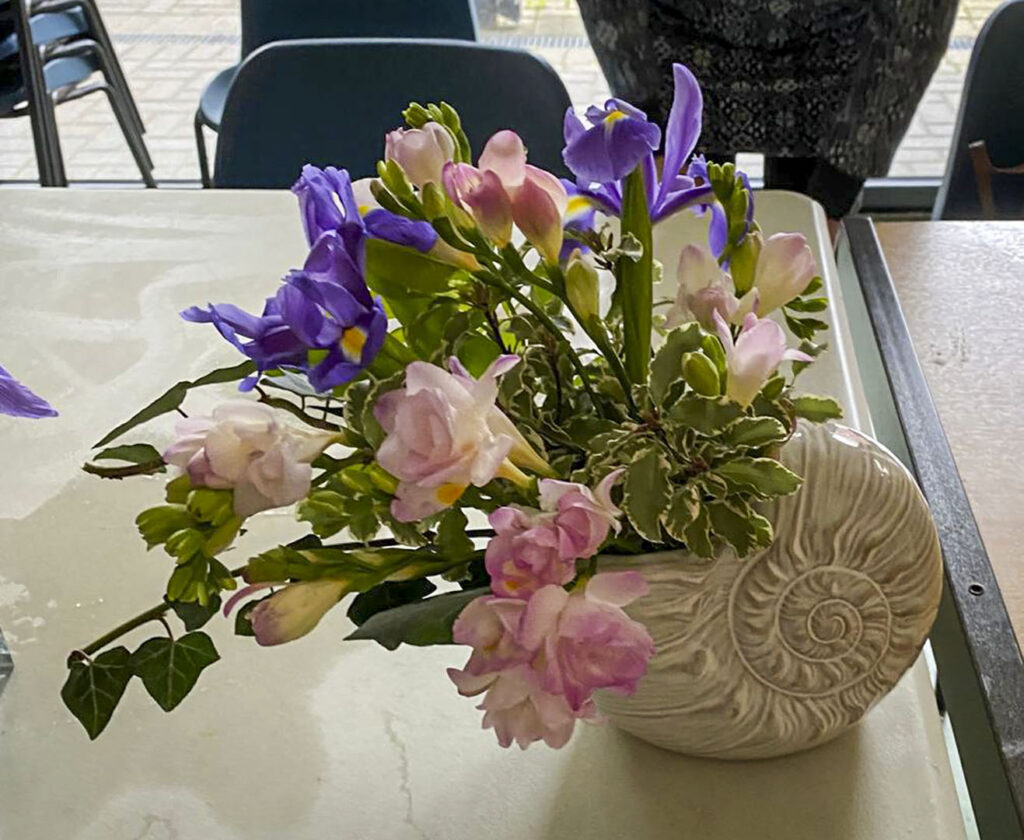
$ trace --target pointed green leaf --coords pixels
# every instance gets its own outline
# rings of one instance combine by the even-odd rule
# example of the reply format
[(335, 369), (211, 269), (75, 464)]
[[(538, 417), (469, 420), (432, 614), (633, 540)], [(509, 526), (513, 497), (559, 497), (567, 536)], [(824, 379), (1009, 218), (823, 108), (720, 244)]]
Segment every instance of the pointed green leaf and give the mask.
[(376, 613), (345, 639), (348, 640), (374, 640), (389, 650), (394, 650), (404, 643), (415, 646), (425, 646), (452, 643), (452, 626), (463, 609), (475, 598), (490, 594), (488, 587), (447, 593)]
[(773, 498), (794, 493), (803, 482), (800, 477), (772, 458), (760, 458), (738, 457), (714, 467), (714, 473), (723, 478), (739, 492), (749, 491), (762, 498)]
[(735, 421), (726, 428), (723, 437), (724, 442), (732, 447), (747, 447), (758, 448), (784, 440), (788, 434), (784, 425), (776, 419), (768, 417), (744, 417)]
[(217, 384), (241, 380), (255, 371), (255, 364), (250, 360), (235, 366), (216, 370), (193, 381), (181, 380), (155, 400), (123, 423), (112, 430), (93, 446), (95, 448), (102, 447), (141, 424), (176, 409), (180, 406), (189, 390), (211, 384)]
[(742, 408), (735, 403), (701, 397), (694, 395), (688, 395), (681, 398), (672, 408), (669, 413), (670, 419), (703, 435), (713, 435), (743, 414)]
[(799, 297), (792, 300), (786, 304), (786, 308), (796, 312), (800, 312), (811, 313), (825, 311), (828, 307), (828, 299), (823, 297), (813, 298)]
[(218, 660), (219, 656), (209, 636), (202, 631), (195, 631), (175, 640), (165, 637), (158, 637), (150, 639), (131, 655), (131, 670), (140, 677), (148, 693), (166, 711), (170, 711), (178, 705), (194, 686), (202, 670)]
[(685, 542), (690, 552), (702, 558), (710, 558), (714, 556), (715, 550), (710, 535), (710, 519), (707, 506), (701, 505), (695, 518), (684, 529)]
[(803, 395), (792, 399), (793, 410), (796, 416), (804, 418), (813, 422), (822, 422), (832, 419), (840, 419), (843, 415), (842, 408), (836, 400), (828, 397), (813, 395)]
[(392, 243), (384, 240), (371, 238), (366, 241), (366, 282), (371, 289), (389, 299), (399, 299), (410, 294), (432, 296), (447, 291), (450, 287), (452, 276), (460, 269), (450, 264), (441, 262), (417, 250)]
[(436, 590), (435, 584), (423, 578), (408, 581), (386, 582), (356, 596), (349, 607), (347, 615), (357, 626), (363, 624), (375, 614), (407, 604), (421, 601)]
[(458, 508), (450, 508), (442, 517), (437, 528), (436, 543), (441, 555), (447, 559), (458, 560), (467, 557), (473, 553), (474, 547), (472, 540), (466, 534), (468, 521), (462, 510)]
[(733, 504), (726, 502), (713, 502), (708, 505), (712, 531), (719, 537), (731, 545), (739, 557), (745, 557), (755, 545), (757, 531), (746, 515), (746, 511), (738, 504)]
[(672, 488), (670, 477), (670, 464), (659, 448), (651, 447), (640, 454), (626, 469), (622, 507), (636, 531), (645, 539), (651, 542), (660, 542), (662, 538), (660, 520), (671, 498)]
[(95, 739), (106, 727), (132, 675), (129, 652), (124, 646), (118, 646), (95, 657), (90, 661), (76, 660), (69, 662), (69, 674), (61, 692), (62, 701), (83, 726), (91, 739)]
[(692, 524), (700, 512), (700, 491), (694, 484), (674, 488), (669, 506), (662, 516), (662, 523), (671, 537), (681, 542), (687, 542), (686, 528)]
[(196, 524), (184, 505), (160, 505), (142, 511), (136, 518), (135, 523), (148, 548), (163, 544), (174, 534), (179, 531), (192, 528)]
[(699, 324), (695, 322), (669, 332), (664, 344), (655, 355), (651, 364), (650, 386), (652, 396), (656, 402), (661, 402), (672, 384), (682, 378), (682, 361), (684, 354), (695, 350), (700, 346), (702, 335)]

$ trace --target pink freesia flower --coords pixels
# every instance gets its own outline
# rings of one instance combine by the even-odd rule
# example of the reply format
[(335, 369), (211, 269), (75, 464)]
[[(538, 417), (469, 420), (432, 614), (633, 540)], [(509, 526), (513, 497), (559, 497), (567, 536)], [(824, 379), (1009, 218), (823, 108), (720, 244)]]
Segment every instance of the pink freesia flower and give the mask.
[(455, 142), (447, 129), (435, 122), (429, 122), (419, 129), (397, 129), (388, 133), (385, 140), (385, 160), (394, 160), (399, 164), (412, 184), (418, 187), (422, 187), (429, 182), (440, 184), (443, 169), (446, 163), (452, 160), (455, 152)]
[(593, 556), (607, 537), (610, 528), (620, 529), (618, 518), (622, 512), (611, 502), (611, 489), (623, 473), (621, 469), (609, 474), (593, 492), (582, 484), (546, 479), (538, 483), (541, 510), (534, 510), (513, 506), (502, 507), (490, 514), (489, 520), (496, 533), (486, 547), (485, 562), (494, 595), (506, 597), (523, 598), (549, 584), (564, 585), (575, 577), (575, 561)]
[(520, 665), (502, 671), (475, 676), (456, 669), (449, 669), (448, 673), (461, 695), (469, 697), (487, 692), (478, 708), (484, 712), (482, 727), (494, 729), (500, 746), (507, 748), (514, 742), (523, 750), (536, 741), (543, 740), (548, 746), (557, 749), (565, 745), (571, 737), (577, 719), (596, 719), (597, 711), (592, 701), (576, 711), (572, 710), (564, 697), (547, 692), (540, 688), (538, 676), (528, 666)]
[(474, 647), (464, 669), (449, 669), (448, 674), (464, 697), (488, 692), (479, 708), (485, 711), (483, 727), (494, 728), (502, 747), (516, 741), (522, 749), (537, 739), (557, 748), (568, 740), (577, 719), (594, 719), (597, 713), (591, 696), (597, 688), (632, 693), (655, 650), (644, 626), (630, 619), (621, 608), (647, 592), (647, 583), (636, 571), (595, 574), (584, 588), (568, 593), (561, 585), (549, 584), (532, 593), (529, 598), (491, 597), (477, 598), (462, 611), (453, 628), (453, 640)]
[(246, 401), (234, 401), (215, 407), (211, 417), (187, 418), (176, 425), (177, 440), (162, 454), (165, 461), (187, 471), (192, 486), (219, 489), (234, 488), (234, 511), (244, 518), (266, 509), (288, 505), (304, 498), (309, 491), (312, 474), (310, 463), (335, 439), (335, 435), (297, 429), (278, 423), (278, 412), (266, 406)]
[(729, 326), (719, 313), (715, 311), (714, 316), (719, 336), (726, 354), (727, 372), (726, 396), (744, 407), (749, 405), (782, 362), (787, 360), (812, 361), (812, 357), (801, 351), (787, 348), (786, 336), (782, 328), (772, 320), (749, 313), (745, 316), (741, 332), (734, 343)]
[(388, 435), (377, 451), (377, 462), (400, 481), (391, 512), (400, 521), (416, 521), (444, 509), (456, 501), (468, 485), (483, 486), (498, 475), (523, 483), (528, 480), (508, 457), (519, 444), (526, 445), (507, 419), (501, 415), (507, 425), (495, 422), (498, 377), (519, 362), (518, 356), (508, 355), (497, 358), (479, 379), (453, 374), (426, 362), (413, 362), (407, 366), (405, 387), (383, 394), (374, 407), (374, 415)]
[(625, 694), (632, 694), (654, 653), (653, 641), (644, 625), (629, 618), (621, 608), (648, 592), (647, 582), (639, 572), (601, 572), (589, 580), (584, 590), (569, 593), (559, 586), (545, 586), (532, 595), (522, 615), (515, 639), (523, 648), (534, 653), (541, 675), (541, 686), (547, 691), (563, 695), (575, 712), (586, 706), (595, 690), (608, 689)]
[(283, 587), (268, 598), (259, 602), (253, 609), (249, 618), (257, 643), (263, 646), (272, 646), (292, 641), (311, 632), (327, 612), (337, 604), (350, 590), (350, 582), (337, 580), (315, 580), (294, 583), (274, 582), (251, 584), (236, 592), (224, 605), (223, 613), (226, 617), (241, 600), (256, 592), (276, 586)]
[(484, 236), (502, 247), (510, 241), (513, 221), (511, 201), (497, 174), (480, 170), (466, 163), (447, 163), (442, 174), (442, 182), (449, 197), (460, 207), (470, 212)]
[(561, 551), (562, 539), (553, 514), (505, 505), (489, 515), (489, 522), (497, 534), (489, 540), (485, 554), (485, 565), (491, 580), (491, 588), (495, 595), (513, 598), (523, 598), (547, 584), (565, 585), (575, 577), (575, 556)]
[(713, 313), (717, 311), (727, 320), (731, 320), (740, 303), (733, 292), (732, 278), (721, 268), (709, 249), (701, 245), (691, 244), (682, 249), (677, 269), (678, 287), (675, 302), (666, 315), (666, 326), (673, 327), (695, 319), (706, 329), (711, 330), (714, 326)]
[(503, 130), (490, 137), (481, 154), (476, 168), (466, 164), (446, 164), (442, 179), (447, 193), (456, 204), (471, 211), (482, 231), (500, 246), (510, 241), (512, 220), (546, 261), (557, 265), (563, 238), (563, 219), (568, 203), (568, 195), (560, 180), (550, 173), (526, 163), (526, 149), (520, 137), (513, 131)]
[(594, 490), (577, 483), (548, 479), (538, 482), (541, 510), (555, 512), (554, 520), (559, 536), (559, 550), (562, 556), (578, 559), (585, 559), (594, 555), (608, 536), (609, 528), (619, 533), (621, 526), (618, 520), (622, 513), (611, 500), (611, 491), (625, 471), (620, 468), (609, 473)]
[[(753, 286), (742, 299), (731, 320), (735, 321), (752, 311), (761, 318), (791, 301), (803, 292), (816, 274), (816, 263), (805, 236), (799, 233), (781, 233), (768, 237), (761, 246), (755, 264)], [(728, 313), (722, 312), (726, 318), (731, 318)]]

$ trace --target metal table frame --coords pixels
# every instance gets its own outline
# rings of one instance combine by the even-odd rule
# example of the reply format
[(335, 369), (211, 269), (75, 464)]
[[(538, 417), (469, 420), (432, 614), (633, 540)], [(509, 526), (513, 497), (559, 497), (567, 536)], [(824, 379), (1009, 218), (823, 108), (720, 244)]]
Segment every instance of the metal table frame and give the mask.
[(933, 512), (945, 560), (945, 586), (931, 642), (939, 674), (940, 696), (951, 721), (981, 839), (1024, 838), (1024, 661), (965, 490), (914, 348), (874, 227), (867, 217), (852, 217), (845, 222), (845, 239), (838, 254), (843, 292), (849, 317), (862, 323), (853, 330), (858, 364), (861, 368), (878, 437), (912, 468)]

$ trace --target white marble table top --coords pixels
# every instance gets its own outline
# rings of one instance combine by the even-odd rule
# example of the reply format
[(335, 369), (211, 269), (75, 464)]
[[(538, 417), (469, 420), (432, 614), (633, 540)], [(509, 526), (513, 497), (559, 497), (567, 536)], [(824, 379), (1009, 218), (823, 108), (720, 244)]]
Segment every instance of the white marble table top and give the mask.
[[(237, 359), (210, 328), (181, 323), (174, 313), (192, 303), (231, 301), (255, 310), (286, 269), (301, 262), (305, 249), (292, 196), (285, 193), (204, 192), (4, 191), (0, 198), (0, 362), (55, 404), (62, 416), (38, 423), (0, 417), (0, 623), (13, 651), (17, 668), (0, 702), (0, 836), (6, 840), (163, 840), (345, 837), (372, 840), (499, 838), (880, 840), (894, 837), (939, 840), (964, 836), (938, 716), (923, 661), (854, 730), (810, 753), (766, 762), (728, 763), (688, 758), (659, 750), (606, 726), (584, 726), (561, 752), (536, 745), (526, 752), (499, 750), (468, 700), (457, 697), (443, 669), (466, 658), (459, 647), (387, 651), (368, 643), (341, 643), (350, 626), (341, 608), (328, 615), (315, 634), (283, 648), (265, 649), (231, 635), (229, 621), (208, 624), (222, 656), (178, 709), (167, 716), (133, 682), (106, 732), (92, 744), (58, 699), (66, 654), (159, 599), (169, 566), (165, 555), (146, 552), (131, 523), (139, 509), (160, 499), (162, 478), (103, 482), (78, 470), (93, 441), (173, 382)], [(817, 374), (846, 403), (852, 424), (867, 423), (855, 373), (840, 364), (845, 345), (841, 317), (832, 337), (836, 351)], [(763, 226), (821, 230), (822, 216), (794, 195), (764, 194), (757, 204)], [(262, 516), (235, 554), (299, 532), (287, 513)], [(164, 443), (170, 426), (156, 422), (137, 439)], [(832, 277), (831, 257), (818, 241), (819, 261)]]

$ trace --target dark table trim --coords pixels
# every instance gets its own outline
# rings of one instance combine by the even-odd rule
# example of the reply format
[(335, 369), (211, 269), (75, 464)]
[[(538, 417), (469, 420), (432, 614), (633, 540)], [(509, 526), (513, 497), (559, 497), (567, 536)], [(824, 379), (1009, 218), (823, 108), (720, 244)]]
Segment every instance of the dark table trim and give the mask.
[(869, 219), (857, 216), (845, 222), (850, 250), (891, 392), (915, 472), (935, 518), (945, 561), (945, 583), (939, 615), (931, 636), (941, 689), (954, 731), (981, 838), (1024, 838), (1024, 661), (965, 490), (915, 351), (874, 227)]

